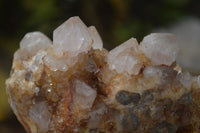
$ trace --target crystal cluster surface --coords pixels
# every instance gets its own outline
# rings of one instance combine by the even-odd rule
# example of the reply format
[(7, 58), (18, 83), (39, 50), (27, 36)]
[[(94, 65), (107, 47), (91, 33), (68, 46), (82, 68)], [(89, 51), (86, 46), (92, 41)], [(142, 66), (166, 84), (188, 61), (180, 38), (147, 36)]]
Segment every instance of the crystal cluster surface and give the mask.
[(7, 91), (9, 98), (9, 102), (15, 114), (28, 133), (185, 133), (200, 132), (200, 99), (200, 78), (196, 76), (192, 76), (189, 72), (182, 72), (180, 67), (176, 63), (176, 58), (178, 54), (178, 49), (175, 39), (172, 34), (158, 33), (154, 33), (144, 37), (143, 41), (139, 45), (136, 39), (132, 38), (110, 51), (103, 48), (102, 40), (94, 26), (88, 27), (81, 21), (79, 17), (72, 17), (53, 31), (53, 42), (40, 32), (32, 32), (26, 34), (20, 43), (20, 48), (15, 52), (13, 62), (10, 78), (6, 81)]

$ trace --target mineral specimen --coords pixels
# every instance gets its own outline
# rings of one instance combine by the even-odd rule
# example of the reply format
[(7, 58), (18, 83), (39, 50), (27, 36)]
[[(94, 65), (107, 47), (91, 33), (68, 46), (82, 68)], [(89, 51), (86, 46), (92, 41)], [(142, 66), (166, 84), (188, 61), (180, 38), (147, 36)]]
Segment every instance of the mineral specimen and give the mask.
[(189, 72), (182, 72), (180, 67), (176, 63), (176, 58), (178, 54), (178, 48), (174, 37), (170, 34), (161, 34), (156, 33), (146, 36), (139, 46), (136, 39), (132, 38), (109, 52), (103, 48), (103, 43), (96, 29), (92, 26), (88, 28), (78, 17), (72, 17), (56, 29), (53, 34), (53, 42), (40, 32), (27, 33), (20, 43), (20, 48), (15, 52), (10, 77), (6, 82), (8, 96), (11, 107), (19, 120), (25, 128), (28, 133), (144, 133), (185, 133), (200, 132), (200, 77), (191, 76)]

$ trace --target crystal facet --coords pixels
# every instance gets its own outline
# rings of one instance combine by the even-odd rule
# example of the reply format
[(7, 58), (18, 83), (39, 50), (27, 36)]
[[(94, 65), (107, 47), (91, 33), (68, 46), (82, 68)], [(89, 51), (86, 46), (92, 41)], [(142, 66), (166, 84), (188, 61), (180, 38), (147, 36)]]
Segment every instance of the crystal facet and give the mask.
[(92, 39), (89, 32), (87, 27), (86, 26), (79, 17), (72, 17), (57, 28), (54, 30), (53, 35), (53, 44), (57, 54), (61, 56), (70, 52), (76, 55), (81, 52), (86, 52), (91, 49), (92, 43)]
[(103, 46), (103, 43), (99, 34), (94, 26), (90, 26), (88, 29), (92, 38), (93, 42), (92, 48), (94, 49), (98, 49), (102, 50)]
[(160, 64), (170, 65), (174, 62), (178, 54), (178, 48), (174, 37), (172, 34), (164, 33), (153, 33), (145, 37), (144, 38), (141, 44), (141, 49), (144, 53), (151, 61), (152, 65), (162, 65)]
[(107, 56), (109, 67), (112, 70), (116, 70), (118, 73), (127, 72), (130, 74), (132, 74), (137, 75), (139, 72), (142, 66), (142, 64), (139, 57), (138, 56), (138, 44), (136, 39), (132, 38), (109, 52), (108, 56)]
[(75, 108), (85, 109), (89, 109), (91, 108), (96, 97), (96, 90), (95, 90), (88, 85), (81, 81), (77, 80), (75, 80), (74, 83), (74, 89), (73, 100), (73, 104), (77, 107)]
[(22, 49), (24, 49), (29, 50), (27, 51), (31, 53), (32, 51), (34, 55), (38, 50), (40, 50), (47, 49), (51, 44), (52, 43), (49, 38), (46, 37), (43, 33), (39, 32), (29, 32), (31, 33), (27, 33), (21, 41), (20, 44), (20, 48)]

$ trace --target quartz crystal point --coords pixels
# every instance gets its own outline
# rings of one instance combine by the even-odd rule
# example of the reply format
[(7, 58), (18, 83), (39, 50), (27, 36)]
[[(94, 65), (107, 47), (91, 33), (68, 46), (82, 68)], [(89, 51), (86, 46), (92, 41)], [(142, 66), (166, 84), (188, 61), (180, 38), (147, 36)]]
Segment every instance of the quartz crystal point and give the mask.
[[(29, 58), (31, 56), (35, 55), (39, 50), (43, 50), (48, 48), (52, 43), (50, 39), (42, 33), (40, 32), (29, 32), (31, 33), (27, 33), (20, 42), (20, 49), (15, 53), (14, 58), (17, 59), (17, 58), (22, 59), (22, 58), (25, 59)], [(24, 53), (26, 54), (23, 54)]]
[(119, 73), (126, 72), (131, 75), (132, 74), (136, 75), (137, 74), (138, 74), (142, 65), (142, 61), (141, 63), (139, 56), (138, 58), (138, 45), (137, 40), (132, 38), (114, 49), (110, 51), (107, 57), (107, 61), (111, 70), (115, 70)]
[(94, 26), (90, 26), (88, 29), (93, 40), (93, 43), (92, 48), (94, 49), (98, 49), (102, 50), (103, 46), (103, 43), (100, 36), (99, 35), (99, 34)]
[[(58, 55), (62, 56), (63, 55), (67, 54), (67, 53), (76, 55), (79, 53), (83, 52), (87, 52), (91, 48), (92, 44), (92, 38), (88, 29), (85, 24), (81, 21), (79, 17), (75, 17), (71, 18), (65, 22), (60, 26), (54, 30), (53, 35), (53, 42), (54, 48)], [(94, 36), (98, 36), (97, 34), (96, 32)], [(98, 37), (97, 38), (98, 40)]]
[(10, 74), (10, 78), (6, 81), (7, 91), (9, 102), (15, 114), (28, 133), (187, 133), (196, 133), (200, 132), (200, 99), (200, 80), (199, 76), (193, 76), (186, 72), (182, 72), (180, 67), (176, 62), (176, 57), (178, 53), (178, 49), (172, 34), (151, 34), (145, 37), (139, 46), (137, 40), (132, 38), (115, 48), (109, 52), (103, 48), (101, 39), (95, 27), (88, 27), (77, 17), (72, 17), (54, 31), (53, 39), (53, 43), (44, 35), (39, 32), (27, 33), (20, 43), (20, 47), (16, 52), (14, 56), (12, 69)]
[(34, 55), (38, 50), (43, 49), (47, 49), (51, 44), (51, 43), (50, 39), (43, 34), (44, 33), (38, 32), (30, 32), (32, 33), (27, 33), (21, 41), (20, 43), (20, 47), (21, 49), (25, 49), (29, 51), (27, 52), (33, 52)]
[(144, 37), (144, 38), (141, 44), (141, 49), (147, 57), (148, 58), (151, 60), (151, 64), (154, 65), (163, 65), (161, 64), (167, 65), (171, 65), (175, 60), (177, 56), (178, 50), (177, 45), (175, 39), (172, 34), (164, 33), (154, 33)]

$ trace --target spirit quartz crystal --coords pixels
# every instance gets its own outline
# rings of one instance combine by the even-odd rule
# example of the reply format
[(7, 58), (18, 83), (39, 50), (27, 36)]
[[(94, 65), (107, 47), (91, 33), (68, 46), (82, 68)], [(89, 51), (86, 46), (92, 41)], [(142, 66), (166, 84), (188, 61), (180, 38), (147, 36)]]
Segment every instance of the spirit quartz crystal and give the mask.
[(6, 82), (7, 89), (7, 93), (9, 97), (9, 102), (15, 114), (28, 133), (185, 133), (200, 132), (200, 99), (200, 90), (199, 79), (197, 76), (193, 76), (188, 72), (182, 72), (180, 67), (176, 63), (176, 58), (178, 54), (178, 48), (173, 34), (163, 33), (154, 33), (146, 36), (139, 46), (136, 39), (132, 38), (108, 52), (103, 46), (102, 40), (94, 26), (88, 27), (81, 21), (79, 17), (72, 17), (65, 22), (53, 31), (53, 42), (46, 36), (40, 32), (35, 32), (27, 33), (21, 41), (19, 49), (15, 52), (10, 77)]

